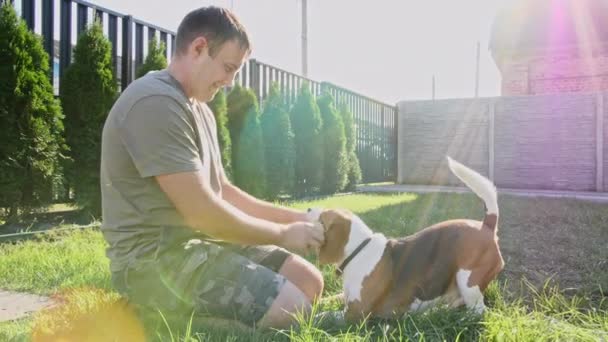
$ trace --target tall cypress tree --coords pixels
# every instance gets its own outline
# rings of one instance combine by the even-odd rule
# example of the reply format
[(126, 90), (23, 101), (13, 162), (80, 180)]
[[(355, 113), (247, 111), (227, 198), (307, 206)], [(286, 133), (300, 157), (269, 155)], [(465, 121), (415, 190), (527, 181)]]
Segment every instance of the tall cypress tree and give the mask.
[(356, 138), (354, 120), (353, 115), (348, 106), (344, 101), (340, 106), (340, 112), (344, 125), (346, 140), (347, 166), (347, 175), (348, 180), (345, 189), (351, 191), (355, 189), (357, 184), (361, 182), (362, 176), (359, 161), (355, 151), (356, 147)]
[(259, 116), (258, 100), (251, 89), (246, 89), (238, 85), (228, 94), (228, 123), (232, 144), (232, 162), (233, 178), (236, 185), (245, 191), (257, 197), (265, 197), (266, 186), (264, 148)]
[(256, 112), (257, 110), (257, 100), (255, 96), (245, 96), (246, 89), (237, 83), (227, 96), (228, 127), (232, 144), (232, 165), (235, 166), (234, 160), (239, 141), (247, 112), (256, 105)]
[(219, 91), (214, 97), (212, 101), (207, 103), (214, 114), (216, 120), (217, 130), (216, 132), (221, 153), (221, 158), (224, 169), (228, 177), (232, 180), (232, 145), (228, 128), (228, 110), (226, 96), (223, 91)]
[(309, 88), (309, 84), (304, 82), (299, 90), (297, 98), (290, 114), (292, 126), (295, 136), (295, 148), (296, 152), (295, 169), (295, 176), (296, 180), (295, 189), (296, 195), (300, 196), (312, 193), (320, 188), (322, 173), (323, 158), (322, 121), (318, 106)]
[(114, 76), (111, 55), (111, 44), (108, 39), (104, 37), (101, 25), (97, 21), (81, 33), (74, 50), (74, 61), (67, 69), (61, 82), (60, 89), (60, 95), (65, 114), (66, 137), (70, 150), (71, 162), (66, 165), (66, 169), (69, 183), (74, 187), (76, 201), (91, 215), (98, 216), (101, 212), (101, 200), (99, 175), (101, 147), (101, 135), (104, 122), (117, 96), (117, 83)]
[(0, 126), (2, 130), (0, 137), (0, 207), (8, 208), (6, 213), (10, 219), (15, 218), (20, 208), (26, 208), (50, 202), (52, 195), (52, 182), (57, 172), (65, 147), (63, 136), (63, 117), (59, 103), (54, 97), (52, 84), (48, 76), (50, 72), (49, 57), (45, 51), (41, 40), (27, 28), (25, 23), (19, 19), (12, 5), (5, 3), (0, 10)]
[(165, 44), (161, 42), (160, 43), (155, 39), (151, 39), (148, 45), (148, 53), (145, 59), (143, 64), (138, 68), (136, 74), (136, 78), (139, 78), (145, 75), (149, 72), (152, 71), (165, 69), (167, 67), (166, 50)]
[(282, 193), (292, 194), (295, 175), (295, 153), (294, 136), (291, 125), (291, 121), (282, 95), (276, 83), (272, 83), (269, 94), (265, 101), (264, 108), (261, 118), (262, 129), (264, 138), (266, 166), (267, 194), (268, 198), (276, 198)]
[(347, 181), (347, 173), (348, 169), (346, 147), (346, 138), (342, 119), (334, 104), (333, 96), (330, 93), (326, 92), (319, 98), (318, 103), (323, 123), (324, 158), (323, 169), (323, 179), (321, 187), (321, 191), (326, 194), (332, 194), (342, 190), (345, 186)]

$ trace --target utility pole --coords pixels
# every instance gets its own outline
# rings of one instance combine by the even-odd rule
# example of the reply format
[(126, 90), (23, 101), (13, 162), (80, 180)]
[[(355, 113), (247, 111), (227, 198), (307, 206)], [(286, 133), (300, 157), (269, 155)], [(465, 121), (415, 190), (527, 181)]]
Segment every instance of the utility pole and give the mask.
[(477, 98), (479, 94), (479, 81), (480, 53), (480, 43), (478, 40), (477, 45), (476, 65), (475, 85), (475, 98)]
[(432, 100), (435, 100), (435, 75), (433, 75), (432, 78)]
[(308, 77), (308, 55), (307, 32), (307, 0), (301, 0), (302, 10), (302, 35), (301, 39), (302, 49), (302, 74), (304, 77)]

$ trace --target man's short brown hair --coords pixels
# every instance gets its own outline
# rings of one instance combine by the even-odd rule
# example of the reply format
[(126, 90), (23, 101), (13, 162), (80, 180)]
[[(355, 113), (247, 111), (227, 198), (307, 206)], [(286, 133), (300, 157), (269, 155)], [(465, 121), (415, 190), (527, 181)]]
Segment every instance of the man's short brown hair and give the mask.
[(226, 42), (235, 39), (239, 42), (242, 48), (247, 51), (251, 51), (251, 45), (248, 34), (244, 27), (233, 13), (229, 10), (212, 6), (195, 9), (187, 14), (179, 25), (176, 37), (176, 52), (178, 55), (185, 52), (192, 41), (203, 35), (207, 39), (209, 46), (209, 53), (211, 57), (215, 56), (221, 46)]

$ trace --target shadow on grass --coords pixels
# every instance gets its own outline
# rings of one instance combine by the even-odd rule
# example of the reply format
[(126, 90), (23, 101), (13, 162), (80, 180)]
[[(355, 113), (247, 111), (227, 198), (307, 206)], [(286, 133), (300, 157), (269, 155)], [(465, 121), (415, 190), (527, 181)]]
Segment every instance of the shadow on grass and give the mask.
[(49, 230), (62, 225), (88, 225), (96, 221), (97, 219), (87, 214), (83, 211), (78, 209), (66, 209), (66, 210), (47, 212), (39, 212), (20, 217), (18, 221), (7, 223), (0, 225), (0, 235), (11, 234), (23, 232), (33, 232)]

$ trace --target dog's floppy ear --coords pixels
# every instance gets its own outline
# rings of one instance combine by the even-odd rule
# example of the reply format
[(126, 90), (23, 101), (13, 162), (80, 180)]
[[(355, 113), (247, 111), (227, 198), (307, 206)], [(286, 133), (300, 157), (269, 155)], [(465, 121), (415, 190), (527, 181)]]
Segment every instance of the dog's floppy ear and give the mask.
[(324, 227), (325, 231), (329, 230), (334, 224), (336, 220), (338, 220), (342, 217), (344, 217), (344, 214), (338, 209), (328, 209), (321, 212), (318, 219)]
[(321, 210), (317, 220), (324, 226), (324, 230), (327, 231), (332, 227), (333, 227), (335, 223), (342, 222), (350, 227), (350, 222), (352, 218), (352, 213), (346, 209), (332, 208), (330, 209)]
[(344, 258), (344, 249), (348, 241), (350, 232), (351, 216), (339, 210), (331, 209), (322, 212), (319, 219), (324, 228), (325, 236), (325, 242), (321, 247), (319, 253), (319, 262), (322, 264), (333, 263), (337, 263)]

